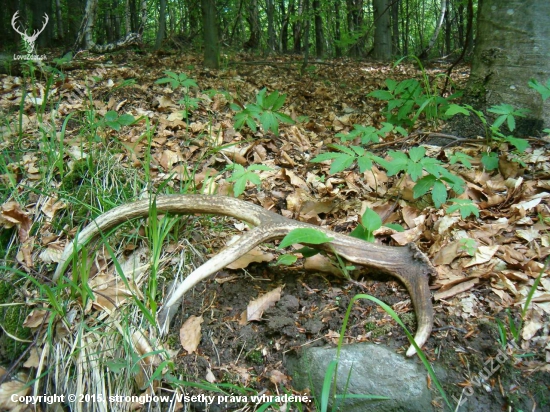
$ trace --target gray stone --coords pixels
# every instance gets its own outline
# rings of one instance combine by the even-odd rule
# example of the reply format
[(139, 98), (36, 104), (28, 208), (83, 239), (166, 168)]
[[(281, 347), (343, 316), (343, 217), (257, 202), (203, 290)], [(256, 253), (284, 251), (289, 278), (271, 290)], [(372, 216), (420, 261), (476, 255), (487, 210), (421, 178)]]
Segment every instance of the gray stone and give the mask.
[[(433, 410), (431, 403), (432, 397), (426, 383), (427, 372), (422, 364), (414, 359), (408, 359), (383, 346), (371, 344), (353, 344), (342, 347), (338, 365), (337, 394), (355, 394), (387, 396), (390, 400), (345, 399), (338, 409), (347, 412), (364, 412), (368, 411), (387, 412), (405, 411), (410, 412), (428, 412)], [(336, 358), (337, 348), (319, 348), (311, 347), (303, 350), (298, 358), (289, 357), (286, 362), (287, 370), (293, 375), (293, 388), (300, 390), (310, 388), (313, 396), (319, 401), (326, 372), (330, 362)], [(331, 405), (328, 410), (333, 410)]]

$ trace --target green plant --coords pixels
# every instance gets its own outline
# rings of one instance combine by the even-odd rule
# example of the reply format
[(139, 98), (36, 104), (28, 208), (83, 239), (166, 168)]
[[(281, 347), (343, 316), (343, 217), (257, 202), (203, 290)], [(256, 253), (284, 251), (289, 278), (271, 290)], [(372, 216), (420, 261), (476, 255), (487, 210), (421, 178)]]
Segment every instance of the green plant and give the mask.
[(541, 96), (543, 100), (544, 101), (550, 98), (550, 79), (547, 80), (546, 84), (543, 84), (534, 79), (531, 79), (528, 84), (528, 86), (532, 88), (538, 92)]
[(164, 244), (166, 238), (178, 219), (165, 215), (159, 220), (156, 205), (156, 199), (152, 197), (149, 215), (149, 223), (146, 227), (146, 231), (150, 242), (152, 251), (151, 260), (151, 270), (148, 281), (147, 296), (149, 303), (149, 307), (152, 313), (156, 313), (158, 299), (157, 295), (158, 279), (158, 274), (160, 263), (160, 259)]
[[(444, 400), (448, 407), (453, 409), (430, 363), (422, 351), (415, 342), (414, 338), (397, 314), (391, 307), (373, 296), (365, 294), (358, 294), (353, 297), (350, 302), (342, 323), (342, 327), (340, 331), (336, 353), (336, 359), (330, 363), (323, 384), (323, 389), (321, 405), (321, 410), (326, 411), (328, 407), (328, 401), (330, 394), (330, 384), (332, 381), (333, 393), (336, 393), (336, 380), (332, 377), (337, 377), (338, 362), (340, 358), (340, 354), (352, 309), (355, 302), (360, 299), (370, 300), (380, 306), (402, 328), (410, 343), (416, 350), (418, 356), (424, 365), (432, 381)], [(380, 397), (372, 397), (372, 395), (353, 395), (353, 397), (359, 397), (365, 399), (383, 399)], [(345, 395), (336, 395), (335, 398), (348, 398), (352, 396), (344, 394)]]
[(399, 65), (404, 59), (411, 57), (416, 60), (422, 72), (422, 82), (412, 78), (398, 82), (392, 79), (386, 79), (387, 90), (377, 90), (372, 92), (367, 95), (387, 102), (385, 114), (388, 122), (396, 126), (401, 126), (412, 127), (422, 114), (430, 123), (446, 117), (445, 113), (448, 109), (451, 100), (459, 97), (459, 93), (446, 97), (441, 97), (436, 84), (431, 82), (420, 60), (414, 56), (408, 56), (396, 61), (395, 66)]
[(328, 152), (320, 154), (310, 161), (313, 163), (318, 163), (333, 159), (330, 169), (330, 174), (334, 174), (342, 171), (352, 166), (352, 164), (356, 161), (361, 173), (371, 169), (374, 162), (380, 163), (383, 159), (375, 155), (371, 152), (359, 146), (346, 146), (335, 144), (329, 144), (328, 148), (336, 150), (336, 152)]
[(407, 173), (415, 184), (413, 188), (413, 194), (416, 199), (428, 193), (431, 189), (431, 196), (434, 204), (438, 209), (447, 199), (447, 189), (446, 184), (448, 184), (452, 190), (459, 194), (464, 191), (464, 181), (460, 178), (447, 170), (438, 159), (431, 158), (425, 156), (427, 150), (423, 147), (414, 147), (410, 149), (408, 154), (402, 152), (390, 151), (388, 155), (393, 160), (387, 161), (383, 159), (378, 162), (388, 171), (388, 176), (392, 176), (402, 172)]
[(468, 255), (473, 256), (474, 256), (477, 249), (477, 244), (475, 240), (470, 238), (463, 238), (459, 240), (459, 250), (464, 250)]
[(231, 108), (236, 112), (234, 118), (236, 129), (240, 129), (246, 124), (249, 128), (255, 132), (257, 131), (257, 122), (260, 123), (264, 132), (271, 131), (278, 136), (279, 126), (280, 122), (291, 124), (295, 123), (289, 116), (279, 111), (286, 99), (286, 94), (280, 94), (278, 90), (266, 95), (266, 90), (264, 87), (256, 96), (256, 103), (247, 104), (244, 108), (234, 103), (231, 104)]
[[(382, 227), (382, 221), (379, 215), (373, 210), (367, 207), (359, 223), (356, 227), (349, 235), (373, 243), (375, 240), (374, 235), (374, 231), (375, 231)], [(385, 226), (396, 230), (401, 232), (405, 230), (401, 225), (395, 224), (386, 224)]]
[(353, 130), (348, 133), (339, 133), (334, 136), (341, 138), (342, 141), (348, 141), (360, 138), (362, 144), (375, 143), (379, 142), (381, 138), (384, 138), (388, 133), (400, 134), (403, 136), (407, 136), (408, 132), (403, 128), (388, 122), (382, 122), (382, 128), (378, 129), (372, 126), (364, 126), (355, 124)]
[(446, 210), (446, 214), (451, 214), (458, 210), (460, 213), (462, 218), (465, 219), (472, 214), (479, 218), (479, 209), (477, 205), (473, 203), (471, 199), (463, 199), (453, 198), (448, 200), (454, 204), (450, 206)]
[(184, 97), (177, 102), (184, 107), (182, 114), (184, 119), (187, 119), (191, 111), (197, 109), (199, 104), (200, 100), (199, 98), (191, 97), (189, 94), (191, 87), (198, 88), (197, 84), (194, 80), (190, 78), (184, 73), (177, 74), (177, 73), (170, 71), (163, 71), (168, 76), (157, 80), (155, 83), (162, 84), (169, 83), (174, 90), (178, 88), (178, 87), (182, 87), (184, 91)]
[(231, 167), (233, 171), (232, 175), (226, 180), (229, 182), (234, 182), (233, 190), (235, 197), (240, 196), (244, 191), (248, 182), (251, 182), (256, 185), (261, 185), (261, 178), (253, 171), (268, 171), (272, 169), (264, 165), (256, 165), (254, 164), (247, 167), (246, 169), (242, 166), (236, 163), (235, 163), (229, 167)]
[[(487, 142), (489, 146), (493, 143), (507, 143), (513, 146), (518, 152), (523, 153), (529, 146), (527, 140), (504, 134), (500, 131), (501, 126), (505, 123), (510, 131), (514, 131), (516, 126), (516, 117), (525, 117), (528, 111), (524, 109), (516, 109), (512, 106), (507, 104), (496, 105), (491, 107), (487, 111), (498, 115), (492, 125), (489, 125), (485, 114), (481, 111), (475, 109), (470, 105), (460, 105), (452, 104), (446, 111), (446, 116), (453, 116), (457, 114), (462, 114), (468, 116), (472, 113), (476, 115), (484, 126)], [(486, 170), (494, 170), (498, 168), (498, 154), (489, 150), (482, 155), (481, 161)], [(467, 166), (470, 159), (465, 159), (464, 155), (458, 153), (450, 160), (460, 161)], [(464, 159), (468, 162), (464, 163)]]
[(134, 123), (136, 119), (132, 115), (128, 114), (124, 114), (119, 116), (117, 112), (113, 111), (108, 111), (105, 115), (103, 120), (101, 124), (109, 127), (118, 132), (124, 126), (128, 126)]

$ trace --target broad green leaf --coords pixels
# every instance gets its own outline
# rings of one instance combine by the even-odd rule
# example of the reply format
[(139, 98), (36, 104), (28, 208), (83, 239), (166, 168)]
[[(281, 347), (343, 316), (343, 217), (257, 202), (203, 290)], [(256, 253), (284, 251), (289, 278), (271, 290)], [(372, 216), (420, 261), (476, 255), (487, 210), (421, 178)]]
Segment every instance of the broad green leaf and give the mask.
[(462, 199), (454, 198), (449, 200), (455, 204), (448, 207), (446, 211), (447, 215), (459, 210), (462, 218), (465, 219), (471, 214), (476, 215), (474, 216), (479, 217), (479, 208), (469, 199)]
[(413, 188), (413, 195), (415, 199), (420, 197), (424, 195), (431, 189), (434, 184), (436, 180), (436, 177), (432, 175), (427, 175), (418, 181)]
[(350, 156), (345, 154), (341, 154), (339, 157), (334, 159), (331, 165), (330, 171), (331, 175), (342, 171), (350, 167), (355, 159), (355, 156)]
[(285, 254), (280, 256), (275, 264), (276, 265), (290, 265), (294, 264), (297, 260), (297, 256), (292, 254)]
[(353, 237), (372, 243), (373, 243), (375, 239), (373, 234), (366, 230), (364, 226), (360, 224), (359, 224), (350, 232), (350, 236)]
[(437, 180), (434, 183), (432, 190), (432, 199), (436, 208), (440, 208), (442, 204), (446, 202), (447, 198), (447, 190), (445, 186), (441, 181)]
[(516, 138), (512, 136), (508, 136), (505, 138), (505, 142), (506, 141), (513, 145), (519, 152), (523, 153), (529, 147), (529, 143), (526, 139)]
[(423, 167), (421, 163), (417, 163), (409, 162), (406, 170), (409, 174), (412, 180), (415, 182), (422, 176)]
[(290, 245), (302, 243), (307, 244), (319, 244), (328, 243), (333, 240), (333, 238), (318, 230), (313, 228), (297, 228), (289, 232), (282, 240), (278, 248), (281, 249), (290, 246)]
[(371, 170), (373, 165), (373, 163), (370, 156), (365, 155), (357, 158), (357, 162), (359, 167), (360, 172), (363, 173), (367, 170)]
[(421, 160), (425, 155), (426, 153), (426, 149), (421, 146), (417, 146), (419, 147), (414, 147), (409, 150), (409, 156), (412, 161), (417, 162)]
[(382, 222), (380, 216), (373, 210), (367, 207), (362, 217), (362, 224), (366, 230), (372, 233), (373, 232), (378, 229), (382, 226)]
[(381, 90), (377, 90), (368, 94), (369, 97), (374, 97), (381, 100), (386, 100), (388, 101), (393, 99), (393, 95), (389, 91)]
[(470, 112), (463, 106), (455, 104), (451, 104), (445, 113), (446, 116), (453, 116), (459, 113), (468, 116), (470, 115)]
[(404, 232), (405, 230), (402, 225), (395, 223), (387, 223), (382, 226), (384, 226), (394, 230), (398, 232)]
[(127, 126), (132, 124), (135, 120), (135, 119), (132, 115), (128, 114), (124, 114), (119, 117), (119, 123), (124, 126)]
[(472, 167), (471, 160), (473, 160), (473, 158), (466, 154), (461, 152), (455, 152), (450, 158), (450, 164), (454, 164), (458, 162), (462, 163), (465, 166), (469, 169)]
[(494, 170), (498, 168), (498, 155), (492, 152), (488, 154), (487, 153), (483, 154), (482, 159), (482, 163), (486, 170), (490, 170), (488, 171)]
[(249, 171), (261, 170), (262, 171), (268, 171), (272, 170), (271, 168), (265, 165), (261, 164), (252, 164), (254, 165), (250, 165), (247, 169)]
[(110, 122), (117, 121), (118, 117), (118, 115), (116, 111), (109, 111), (105, 114), (104, 119), (108, 122)]

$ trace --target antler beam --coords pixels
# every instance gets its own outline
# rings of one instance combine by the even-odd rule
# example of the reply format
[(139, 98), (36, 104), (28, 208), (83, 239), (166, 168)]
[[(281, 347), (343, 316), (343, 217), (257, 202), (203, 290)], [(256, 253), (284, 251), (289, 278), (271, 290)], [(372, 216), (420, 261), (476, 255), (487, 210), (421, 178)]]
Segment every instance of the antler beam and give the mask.
[[(382, 271), (398, 278), (408, 288), (416, 313), (418, 326), (415, 340), (420, 348), (429, 338), (433, 322), (433, 312), (428, 282), (429, 276), (434, 270), (426, 256), (412, 243), (404, 247), (392, 247), (370, 243), (309, 224), (285, 218), (256, 205), (238, 199), (220, 196), (196, 195), (169, 195), (156, 197), (156, 208), (158, 212), (180, 214), (210, 214), (230, 216), (249, 223), (256, 227), (243, 235), (238, 241), (227, 247), (194, 271), (168, 296), (158, 316), (161, 324), (161, 329), (166, 330), (171, 306), (175, 305), (186, 292), (198, 283), (239, 258), (258, 245), (269, 240), (283, 237), (292, 230), (298, 228), (313, 228), (323, 232), (334, 239), (329, 243), (311, 246), (330, 252), (334, 252), (351, 262)], [(151, 203), (148, 199), (117, 207), (101, 215), (79, 233), (78, 238), (67, 245), (53, 277), (54, 282), (65, 272), (72, 255), (102, 232), (131, 219), (148, 216)], [(407, 357), (417, 353), (412, 345), (407, 352)]]

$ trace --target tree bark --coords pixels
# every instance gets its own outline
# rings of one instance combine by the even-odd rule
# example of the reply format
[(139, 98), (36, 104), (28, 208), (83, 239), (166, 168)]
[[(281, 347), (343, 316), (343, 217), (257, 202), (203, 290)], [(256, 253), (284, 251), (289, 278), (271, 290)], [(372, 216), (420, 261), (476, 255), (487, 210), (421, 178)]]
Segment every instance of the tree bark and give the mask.
[(470, 96), (477, 99), (482, 108), (504, 103), (512, 105), (517, 108), (525, 108), (531, 111), (528, 119), (517, 119), (517, 127), (516, 131), (518, 136), (528, 134), (533, 135), (543, 127), (550, 127), (550, 98), (543, 102), (540, 94), (528, 87), (528, 81), (533, 78), (544, 84), (550, 77), (550, 0), (510, 0), (504, 5), (498, 0), (483, 0), (479, 2), (478, 15), (477, 39), (474, 51), (474, 56), (468, 91)]
[(322, 58), (324, 53), (324, 43), (323, 26), (323, 22), (321, 14), (320, 5), (320, 0), (313, 0), (313, 6), (315, 29), (316, 53), (316, 57)]
[(216, 4), (215, 0), (201, 0), (203, 20), (203, 30), (204, 52), (204, 66), (211, 69), (219, 69), (219, 50), (218, 37), (216, 23)]
[(374, 58), (383, 61), (389, 61), (392, 57), (392, 44), (391, 39), (390, 18), (389, 5), (388, 0), (373, 0), (375, 25), (374, 44), (374, 49), (373, 54)]
[(432, 37), (429, 42), (427, 47), (422, 51), (419, 57), (423, 59), (427, 58), (429, 52), (433, 47), (438, 37), (445, 17), (447, 9), (447, 0), (441, 0), (441, 9), (440, 16), (438, 20), (436, 28)]
[(160, 0), (159, 21), (159, 25), (157, 35), (156, 37), (155, 50), (159, 50), (161, 46), (165, 36), (166, 26), (166, 0)]

